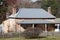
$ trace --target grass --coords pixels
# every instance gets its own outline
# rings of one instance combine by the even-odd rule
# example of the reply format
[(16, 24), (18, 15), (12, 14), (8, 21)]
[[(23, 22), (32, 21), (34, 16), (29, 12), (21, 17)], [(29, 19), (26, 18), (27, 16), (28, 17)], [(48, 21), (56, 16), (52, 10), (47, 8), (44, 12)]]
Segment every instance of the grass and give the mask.
[(28, 39), (21, 37), (16, 37), (12, 38), (0, 38), (0, 40), (60, 40), (60, 38), (54, 38), (50, 37), (52, 38), (46, 38), (48, 37), (44, 38), (34, 38)]

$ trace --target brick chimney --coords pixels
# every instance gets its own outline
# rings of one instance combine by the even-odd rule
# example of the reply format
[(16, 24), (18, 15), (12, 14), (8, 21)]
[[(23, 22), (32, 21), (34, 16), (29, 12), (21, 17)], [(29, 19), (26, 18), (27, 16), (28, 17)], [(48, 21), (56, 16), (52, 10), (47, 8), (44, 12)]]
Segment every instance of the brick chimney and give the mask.
[(48, 7), (48, 13), (51, 13), (51, 7)]
[(16, 14), (16, 7), (13, 7), (12, 10), (12, 14)]

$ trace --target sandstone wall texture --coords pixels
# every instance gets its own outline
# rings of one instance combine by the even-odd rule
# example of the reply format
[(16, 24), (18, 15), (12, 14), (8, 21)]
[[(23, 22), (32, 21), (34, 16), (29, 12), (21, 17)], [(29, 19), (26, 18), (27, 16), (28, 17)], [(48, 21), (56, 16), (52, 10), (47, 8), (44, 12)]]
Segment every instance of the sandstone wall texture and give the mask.
[[(7, 20), (6, 20), (1, 24), (2, 28), (2, 32), (4, 33), (13, 32), (23, 32), (24, 30), (24, 28), (17, 24), (16, 23), (16, 19), (9, 19)], [(20, 21), (21, 21), (21, 20), (20, 19)]]

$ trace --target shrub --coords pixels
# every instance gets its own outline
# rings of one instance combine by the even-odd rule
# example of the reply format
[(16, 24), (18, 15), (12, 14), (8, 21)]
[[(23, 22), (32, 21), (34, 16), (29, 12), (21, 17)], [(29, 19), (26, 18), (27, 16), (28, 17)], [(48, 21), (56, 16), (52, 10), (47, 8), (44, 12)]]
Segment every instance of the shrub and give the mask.
[(21, 35), (26, 38), (30, 38), (39, 37), (39, 33), (40, 35), (43, 31), (39, 28), (35, 28), (37, 27), (33, 28), (29, 27), (31, 28), (27, 28)]

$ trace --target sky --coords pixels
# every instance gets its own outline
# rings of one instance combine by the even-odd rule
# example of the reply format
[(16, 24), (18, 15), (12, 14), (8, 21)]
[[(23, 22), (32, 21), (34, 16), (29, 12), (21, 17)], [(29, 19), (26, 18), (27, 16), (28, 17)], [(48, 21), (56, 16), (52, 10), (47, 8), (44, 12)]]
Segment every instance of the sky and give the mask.
[(36, 2), (38, 0), (32, 0), (32, 2)]

